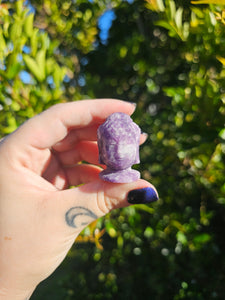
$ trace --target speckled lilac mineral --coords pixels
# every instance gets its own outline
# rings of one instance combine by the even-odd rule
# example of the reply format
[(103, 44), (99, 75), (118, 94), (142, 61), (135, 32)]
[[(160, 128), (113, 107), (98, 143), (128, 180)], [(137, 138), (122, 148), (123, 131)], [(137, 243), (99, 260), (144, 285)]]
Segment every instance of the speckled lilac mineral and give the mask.
[(140, 162), (139, 155), (139, 147), (140, 137), (141, 131), (138, 125), (134, 123), (130, 117), (126, 114), (120, 112), (111, 114), (103, 124), (99, 126), (97, 134), (98, 138), (99, 156), (99, 163), (104, 164), (108, 167), (100, 173), (100, 178), (105, 181), (116, 183), (126, 183), (135, 181), (140, 178), (140, 174), (138, 171), (131, 169), (131, 166)]

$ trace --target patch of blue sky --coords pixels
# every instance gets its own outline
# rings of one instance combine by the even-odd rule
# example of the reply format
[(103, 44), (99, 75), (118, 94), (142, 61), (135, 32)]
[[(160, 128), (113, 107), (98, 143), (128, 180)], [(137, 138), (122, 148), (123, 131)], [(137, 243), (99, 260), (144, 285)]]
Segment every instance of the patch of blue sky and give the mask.
[(27, 72), (28, 71), (22, 70), (19, 75), (21, 80), (24, 84), (30, 84), (32, 83), (32, 79), (31, 75)]
[(30, 54), (31, 51), (30, 46), (29, 48), (26, 44), (23, 48), (23, 52), (27, 54)]
[(107, 41), (109, 35), (109, 31), (112, 25), (113, 20), (117, 19), (116, 18), (115, 12), (112, 10), (106, 10), (101, 16), (98, 21), (98, 24), (100, 31), (99, 35), (102, 43), (104, 44), (108, 42)]
[(6, 67), (3, 61), (0, 60), (0, 70), (1, 70), (5, 71), (6, 69)]
[(78, 79), (78, 82), (79, 86), (84, 87), (86, 83), (85, 77), (82, 75), (80, 75)]
[(29, 0), (26, 0), (24, 3), (27, 8), (28, 6), (29, 12), (30, 13), (34, 13), (37, 11), (35, 9), (31, 4)]
[(67, 74), (66, 74), (63, 80), (64, 82), (69, 83), (71, 79)]

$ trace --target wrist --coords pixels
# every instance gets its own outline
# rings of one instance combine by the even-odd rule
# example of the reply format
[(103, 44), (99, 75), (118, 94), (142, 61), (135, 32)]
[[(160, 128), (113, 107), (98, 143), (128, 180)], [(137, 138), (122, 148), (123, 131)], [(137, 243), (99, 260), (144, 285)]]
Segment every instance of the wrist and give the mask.
[(31, 296), (34, 291), (34, 289), (31, 291), (27, 291), (15, 290), (11, 289), (11, 290), (1, 287), (0, 288), (0, 300), (29, 300)]
[(26, 273), (21, 270), (21, 268), (13, 268), (13, 264), (6, 264), (0, 263), (0, 300), (28, 300), (31, 296), (35, 289), (37, 285), (33, 279), (32, 281), (32, 277), (25, 274)]
[(1, 279), (0, 282), (0, 300), (29, 300), (35, 289), (36, 288), (27, 289), (23, 289), (15, 287), (12, 285), (9, 286), (9, 285), (2, 284)]

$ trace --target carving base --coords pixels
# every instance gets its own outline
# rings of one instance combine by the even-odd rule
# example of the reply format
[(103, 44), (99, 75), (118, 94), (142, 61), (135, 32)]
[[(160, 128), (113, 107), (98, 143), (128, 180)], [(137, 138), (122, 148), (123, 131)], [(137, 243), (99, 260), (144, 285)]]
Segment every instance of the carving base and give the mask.
[(106, 168), (108, 169), (102, 171), (99, 176), (102, 180), (114, 183), (128, 183), (136, 181), (139, 179), (140, 179), (140, 172), (136, 170), (131, 169), (131, 168), (123, 170), (113, 170), (109, 168)]

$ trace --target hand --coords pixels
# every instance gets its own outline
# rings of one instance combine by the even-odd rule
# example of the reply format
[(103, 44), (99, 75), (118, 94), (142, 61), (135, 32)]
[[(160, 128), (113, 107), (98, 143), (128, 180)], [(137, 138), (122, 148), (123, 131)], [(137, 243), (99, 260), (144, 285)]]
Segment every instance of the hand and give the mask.
[[(98, 100), (81, 101), (56, 105), (24, 123), (19, 129), (1, 141), (0, 148), (0, 299), (28, 299), (38, 284), (52, 273), (63, 260), (81, 230), (95, 219), (104, 215), (115, 208), (127, 206), (132, 203), (153, 201), (157, 199), (157, 193), (152, 185), (143, 180), (128, 184), (115, 184), (101, 181), (98, 176), (101, 169), (98, 165), (98, 150), (96, 140), (97, 136), (96, 131), (98, 127), (111, 113), (119, 111), (129, 114), (133, 113), (135, 106), (129, 103), (117, 100), (104, 99)], [(145, 141), (145, 135), (141, 136), (141, 142)], [(89, 164), (81, 164), (80, 161), (85, 161)], [(70, 186), (79, 186), (79, 187), (69, 189)]]

